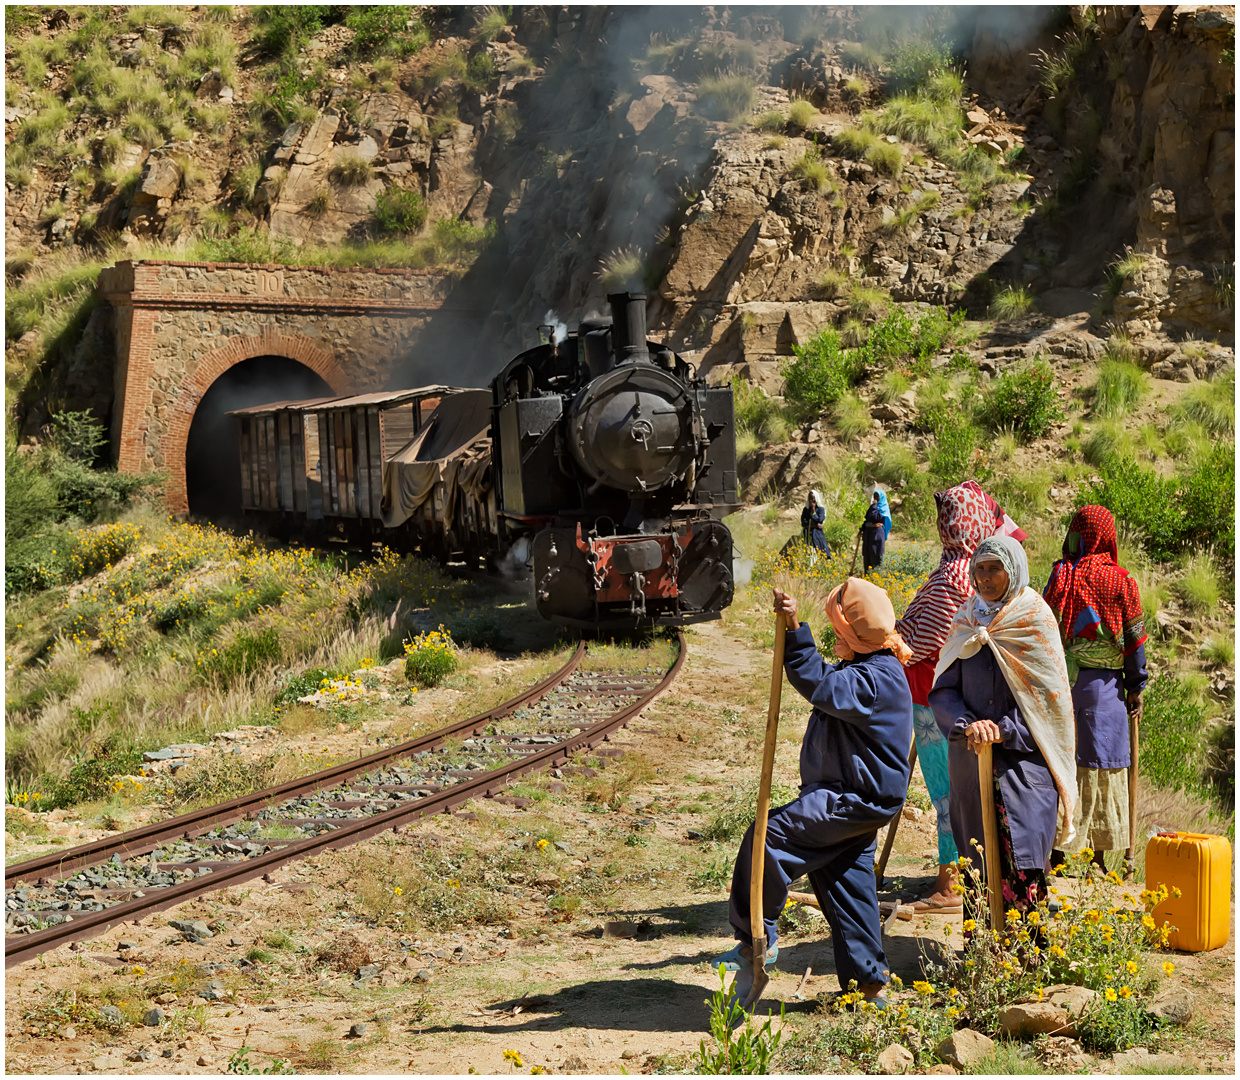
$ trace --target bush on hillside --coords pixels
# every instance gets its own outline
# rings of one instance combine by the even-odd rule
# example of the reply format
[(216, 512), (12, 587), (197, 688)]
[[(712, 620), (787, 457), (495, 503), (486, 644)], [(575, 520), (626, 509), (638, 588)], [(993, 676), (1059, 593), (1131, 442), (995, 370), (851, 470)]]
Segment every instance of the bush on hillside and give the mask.
[(378, 194), (373, 215), (378, 232), (385, 234), (407, 234), (419, 231), (426, 221), (428, 210), (425, 200), (418, 191), (398, 188), (390, 188)]
[(87, 523), (98, 521), (126, 505), (135, 495), (161, 481), (159, 474), (132, 475), (91, 468), (100, 447), (107, 441), (100, 426), (86, 413), (65, 413), (53, 418), (47, 446), (19, 454), (15, 436), (6, 439), (5, 466), (5, 595), (59, 584), (72, 569), (73, 546), (62, 523), (72, 519)]
[(359, 5), (349, 8), (344, 23), (356, 33), (349, 47), (351, 54), (360, 58), (367, 58), (379, 53), (401, 57), (413, 55), (430, 42), (430, 34), (420, 20), (418, 7), (403, 5)]
[(864, 350), (866, 363), (890, 364), (907, 369), (913, 375), (924, 377), (930, 374), (930, 361), (936, 354), (959, 338), (965, 316), (963, 309), (951, 315), (942, 307), (932, 309), (915, 319), (897, 307), (871, 328)]
[(1091, 486), (1085, 500), (1109, 507), (1117, 520), (1128, 523), (1141, 535), (1144, 548), (1155, 559), (1166, 560), (1176, 557), (1188, 547), (1212, 545), (1219, 556), (1234, 561), (1235, 535), (1234, 506), (1234, 447), (1227, 443), (1215, 446), (1207, 456), (1177, 477), (1164, 478), (1128, 457), (1115, 454), (1104, 459), (1099, 467), (1102, 479)]
[(262, 54), (273, 59), (293, 55), (323, 28), (333, 9), (328, 5), (282, 5), (259, 5), (252, 9), (252, 18), (255, 26), (254, 43)]
[(1026, 440), (1045, 436), (1051, 428), (1065, 418), (1059, 405), (1055, 375), (1049, 364), (1039, 360), (1002, 375), (987, 396), (986, 409), (987, 424), (994, 430), (1010, 429)]
[(859, 353), (842, 347), (838, 333), (833, 328), (822, 331), (802, 346), (794, 346), (795, 359), (780, 369), (786, 380), (785, 394), (788, 400), (811, 414), (819, 414), (859, 381), (863, 366)]

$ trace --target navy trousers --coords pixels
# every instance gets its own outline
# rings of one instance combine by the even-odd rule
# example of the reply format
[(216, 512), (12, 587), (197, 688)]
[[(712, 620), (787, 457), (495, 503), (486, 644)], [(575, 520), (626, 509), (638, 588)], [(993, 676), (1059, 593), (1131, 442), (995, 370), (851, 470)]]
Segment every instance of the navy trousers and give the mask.
[[(769, 947), (778, 938), (777, 921), (786, 903), (790, 883), (806, 873), (830, 927), (838, 979), (843, 990), (854, 978), (860, 987), (889, 981), (889, 969), (882, 946), (874, 862), (877, 831), (891, 818), (866, 811), (830, 789), (816, 789), (769, 813), (763, 881), (763, 918)], [(750, 897), (753, 825), (745, 836), (734, 867), (728, 917), (738, 939), (751, 946)]]

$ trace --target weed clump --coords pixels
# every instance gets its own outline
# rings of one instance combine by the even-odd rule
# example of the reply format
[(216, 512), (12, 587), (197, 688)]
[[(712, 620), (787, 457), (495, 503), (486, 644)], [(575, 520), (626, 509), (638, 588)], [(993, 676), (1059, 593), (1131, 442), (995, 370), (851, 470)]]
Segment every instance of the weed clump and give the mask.
[(456, 671), (458, 665), (456, 645), (449, 634), (442, 628), (419, 634), (404, 644), (406, 677), (412, 682), (424, 687), (438, 686), (443, 680)]
[(986, 414), (991, 430), (1012, 429), (1022, 438), (1029, 439), (1042, 437), (1055, 425), (1065, 418), (1058, 402), (1057, 386), (1054, 373), (1049, 364), (1039, 360), (1002, 374), (987, 397)]

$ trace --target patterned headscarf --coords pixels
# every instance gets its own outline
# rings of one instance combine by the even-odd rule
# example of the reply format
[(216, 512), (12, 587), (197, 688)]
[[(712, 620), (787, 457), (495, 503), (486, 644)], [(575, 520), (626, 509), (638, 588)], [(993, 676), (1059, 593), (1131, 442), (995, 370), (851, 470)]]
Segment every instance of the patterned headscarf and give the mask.
[(984, 498), (989, 508), (995, 515), (995, 532), (999, 535), (1009, 536), (1022, 543), (1027, 539), (1027, 535), (1003, 510), (1001, 506), (974, 481), (969, 480), (962, 483), (961, 487), (976, 491)]
[(1126, 657), (1145, 642), (1144, 617), (1137, 583), (1118, 563), (1117, 535), (1114, 519), (1110, 511), (1100, 506), (1090, 505), (1082, 508), (1072, 518), (1063, 547), (1063, 558), (1054, 564), (1044, 595), (1046, 602), (1058, 619), (1065, 641), (1078, 637), (1096, 639), (1099, 627), (1105, 624)]
[(955, 613), (973, 593), (969, 577), (969, 560), (981, 542), (995, 533), (995, 514), (987, 505), (985, 493), (975, 484), (962, 485), (934, 494), (938, 510), (937, 525), (943, 548), (940, 564), (921, 587), (896, 625), (912, 652), (913, 662), (931, 657), (938, 653), (946, 639)]

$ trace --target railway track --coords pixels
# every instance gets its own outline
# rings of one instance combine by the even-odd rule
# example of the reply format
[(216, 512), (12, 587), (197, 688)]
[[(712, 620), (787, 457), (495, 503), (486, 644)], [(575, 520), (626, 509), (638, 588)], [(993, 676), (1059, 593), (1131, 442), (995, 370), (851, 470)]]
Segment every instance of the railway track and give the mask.
[(6, 968), (73, 941), (83, 941), (195, 897), (260, 877), (288, 862), (352, 844), (479, 798), (494, 798), (517, 777), (549, 768), (571, 770), (570, 755), (596, 747), (650, 704), (675, 679), (687, 654), (684, 636), (678, 636), (678, 656), (666, 672), (629, 674), (581, 670), (586, 644), (581, 643), (561, 669), (519, 695), (491, 709), (381, 752), (211, 807), (5, 868)]

